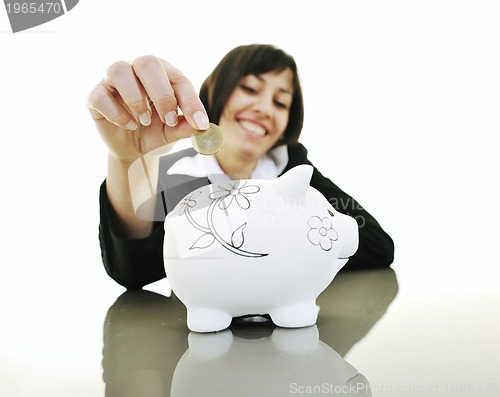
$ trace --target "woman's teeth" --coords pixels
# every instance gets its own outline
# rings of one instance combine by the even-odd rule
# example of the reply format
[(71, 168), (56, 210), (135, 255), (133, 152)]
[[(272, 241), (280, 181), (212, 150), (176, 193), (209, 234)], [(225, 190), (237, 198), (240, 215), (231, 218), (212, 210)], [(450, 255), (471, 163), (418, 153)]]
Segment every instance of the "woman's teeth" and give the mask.
[(255, 134), (260, 136), (264, 136), (266, 132), (266, 130), (262, 127), (258, 125), (251, 122), (245, 121), (240, 121), (239, 123), (242, 127), (251, 132)]

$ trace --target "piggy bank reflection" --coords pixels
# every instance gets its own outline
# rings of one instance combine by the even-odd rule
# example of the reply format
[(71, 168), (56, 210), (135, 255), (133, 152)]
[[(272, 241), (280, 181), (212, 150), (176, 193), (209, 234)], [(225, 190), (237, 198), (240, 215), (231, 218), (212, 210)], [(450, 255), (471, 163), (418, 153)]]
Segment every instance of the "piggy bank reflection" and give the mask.
[(316, 299), (358, 248), (358, 226), (354, 219), (336, 211), (319, 191), (309, 185), (313, 169), (308, 165), (299, 165), (275, 180), (241, 180), (217, 183), (202, 187), (185, 196), (167, 216), (165, 222), (164, 260), (167, 277), (174, 292), (187, 308), (187, 324), (190, 330), (200, 332), (218, 331), (229, 327), (233, 317), (268, 314), (276, 325), (283, 327), (303, 327), (315, 324), (318, 314)]
[(366, 378), (336, 352), (320, 340), (317, 326), (294, 329), (274, 328), (265, 334), (253, 327), (250, 332), (238, 336), (237, 329), (232, 327), (219, 333), (211, 334), (190, 333), (188, 337), (189, 348), (178, 362), (172, 379), (171, 396), (176, 397), (207, 396), (269, 396), (276, 397), (294, 394), (305, 394), (352, 395), (367, 396), (371, 395), (370, 386)]

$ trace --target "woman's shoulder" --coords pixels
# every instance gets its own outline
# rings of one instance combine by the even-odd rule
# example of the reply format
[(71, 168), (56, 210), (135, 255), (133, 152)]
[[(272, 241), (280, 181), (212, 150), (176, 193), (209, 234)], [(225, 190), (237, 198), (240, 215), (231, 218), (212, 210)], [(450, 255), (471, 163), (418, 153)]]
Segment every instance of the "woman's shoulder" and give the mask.
[(307, 150), (305, 146), (301, 143), (299, 142), (296, 142), (288, 144), (288, 150), (289, 154), (291, 154), (302, 155), (307, 156)]
[(308, 152), (305, 146), (299, 142), (295, 142), (287, 145), (288, 151), (288, 156), (289, 160), (288, 162), (287, 169), (300, 164), (312, 164), (308, 159)]

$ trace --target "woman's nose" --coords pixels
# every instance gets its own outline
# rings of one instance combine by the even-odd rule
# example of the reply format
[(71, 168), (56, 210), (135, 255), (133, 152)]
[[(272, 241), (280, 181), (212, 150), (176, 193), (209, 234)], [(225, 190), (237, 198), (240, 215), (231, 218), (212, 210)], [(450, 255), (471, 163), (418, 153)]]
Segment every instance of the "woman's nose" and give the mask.
[(265, 95), (259, 95), (261, 96), (257, 97), (253, 106), (254, 110), (263, 116), (268, 117), (272, 116), (273, 106), (273, 99)]

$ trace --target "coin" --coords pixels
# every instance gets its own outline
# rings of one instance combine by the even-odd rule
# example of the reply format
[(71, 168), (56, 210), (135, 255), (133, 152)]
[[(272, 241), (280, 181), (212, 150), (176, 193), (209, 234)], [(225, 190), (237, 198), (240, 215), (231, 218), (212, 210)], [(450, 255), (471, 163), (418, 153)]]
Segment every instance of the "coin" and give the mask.
[(206, 155), (212, 155), (218, 152), (222, 146), (223, 142), (223, 132), (216, 124), (210, 123), (208, 129), (203, 131), (193, 130), (191, 138), (192, 145), (195, 150), (201, 154)]

